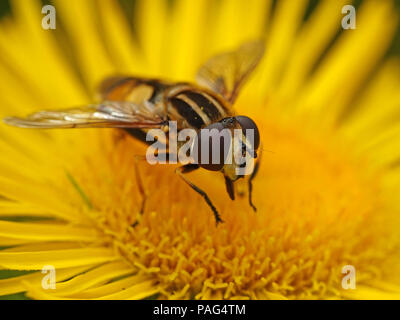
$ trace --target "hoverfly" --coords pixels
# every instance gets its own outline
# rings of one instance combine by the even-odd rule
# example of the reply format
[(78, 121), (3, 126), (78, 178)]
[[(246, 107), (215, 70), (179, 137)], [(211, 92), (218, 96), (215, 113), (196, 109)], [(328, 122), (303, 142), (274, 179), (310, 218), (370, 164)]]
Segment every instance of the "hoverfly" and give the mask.
[[(260, 137), (258, 129), (254, 121), (245, 116), (237, 116), (233, 109), (233, 105), (242, 87), (263, 56), (264, 52), (264, 45), (262, 41), (247, 42), (233, 51), (223, 53), (212, 57), (200, 67), (196, 76), (197, 84), (187, 83), (174, 83), (157, 79), (130, 77), (112, 77), (103, 81), (100, 88), (101, 103), (72, 109), (36, 112), (25, 118), (9, 117), (4, 120), (7, 124), (19, 127), (30, 128), (118, 128), (124, 130), (137, 139), (146, 142), (146, 131), (153, 128), (159, 128), (166, 131), (169, 121), (174, 120), (178, 125), (178, 129), (191, 128), (197, 131), (203, 128), (230, 129), (239, 128), (244, 133), (248, 130), (253, 130), (254, 136), (252, 148), (252, 158), (257, 158), (257, 153), (260, 143)], [(176, 173), (194, 190), (202, 196), (213, 212), (217, 224), (222, 221), (221, 217), (206, 192), (192, 183), (185, 175), (199, 168), (203, 168), (210, 171), (220, 171), (224, 175), (227, 193), (231, 199), (235, 200), (234, 181), (245, 176), (236, 174), (234, 169), (239, 165), (234, 162), (229, 164), (222, 162), (218, 164), (200, 162), (196, 164), (190, 163), (177, 168)], [(252, 181), (257, 173), (260, 156), (257, 160), (248, 179), (248, 198), (250, 206), (256, 211), (255, 207), (252, 202)], [(210, 151), (215, 149), (212, 145)]]

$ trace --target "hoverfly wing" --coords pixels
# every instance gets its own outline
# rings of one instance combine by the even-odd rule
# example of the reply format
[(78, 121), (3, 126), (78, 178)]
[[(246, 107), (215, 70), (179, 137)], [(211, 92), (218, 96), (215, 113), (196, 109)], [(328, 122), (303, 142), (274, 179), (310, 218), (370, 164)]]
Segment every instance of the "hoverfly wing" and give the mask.
[(10, 125), (27, 128), (158, 128), (164, 125), (165, 121), (160, 117), (151, 113), (142, 106), (134, 104), (130, 102), (106, 102), (96, 105), (89, 105), (84, 107), (71, 109), (48, 111), (42, 111), (34, 113), (25, 118), (11, 117), (4, 119), (4, 122)]
[(237, 50), (220, 54), (209, 59), (199, 70), (196, 77), (197, 83), (223, 96), (228, 101), (233, 104), (236, 99), (241, 88), (257, 65), (258, 65), (264, 54), (265, 48), (264, 42), (260, 40), (258, 41), (248, 42), (239, 47)]

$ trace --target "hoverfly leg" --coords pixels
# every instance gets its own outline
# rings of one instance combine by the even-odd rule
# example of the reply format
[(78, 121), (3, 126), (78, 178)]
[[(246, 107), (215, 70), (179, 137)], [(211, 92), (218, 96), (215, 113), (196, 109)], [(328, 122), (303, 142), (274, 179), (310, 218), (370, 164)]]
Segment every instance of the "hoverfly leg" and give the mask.
[[(144, 185), (143, 181), (141, 177), (140, 171), (138, 167), (138, 162), (141, 161), (147, 161), (146, 156), (142, 155), (135, 155), (134, 158), (134, 166), (136, 181), (138, 188), (140, 194), (142, 198), (142, 202), (141, 202), (139, 214), (142, 216), (144, 212), (148, 195), (144, 187)], [(139, 219), (136, 219), (131, 225), (132, 228), (136, 227), (139, 223)], [(167, 153), (165, 153), (165, 157), (167, 160), (170, 158), (171, 154)], [(160, 154), (155, 155), (159, 157)]]
[(226, 188), (228, 194), (231, 200), (235, 200), (235, 194), (233, 182), (226, 176), (224, 176), (225, 180)]
[(221, 218), (217, 210), (211, 201), (206, 193), (195, 185), (187, 178), (184, 175), (193, 171), (199, 168), (200, 167), (196, 164), (188, 164), (181, 167), (178, 167), (175, 171), (191, 188), (201, 195), (212, 210), (214, 214), (216, 222), (216, 226), (217, 225), (222, 222), (224, 222)]
[(257, 209), (253, 203), (252, 200), (252, 192), (253, 188), (252, 181), (256, 176), (258, 172), (261, 160), (262, 152), (262, 148), (261, 146), (259, 153), (259, 155), (256, 161), (253, 172), (252, 173), (249, 178), (248, 183), (249, 204), (253, 209), (256, 213)]
[[(141, 177), (139, 168), (138, 167), (138, 162), (142, 160), (146, 160), (146, 157), (141, 155), (135, 155), (134, 158), (134, 166), (136, 182), (138, 187), (139, 192), (142, 198), (142, 199), (139, 212), (140, 216), (143, 215), (147, 198), (147, 194), (144, 187), (143, 181)], [(136, 219), (134, 223), (130, 226), (135, 227), (139, 224), (139, 219)]]

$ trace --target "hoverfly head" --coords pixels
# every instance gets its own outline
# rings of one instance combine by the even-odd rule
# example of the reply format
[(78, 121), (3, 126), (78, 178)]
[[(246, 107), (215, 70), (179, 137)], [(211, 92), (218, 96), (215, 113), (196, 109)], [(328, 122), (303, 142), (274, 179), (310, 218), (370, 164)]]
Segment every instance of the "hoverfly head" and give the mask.
[(200, 130), (197, 135), (193, 144), (194, 150), (195, 158), (199, 166), (207, 170), (214, 171), (221, 171), (233, 181), (242, 176), (236, 172), (235, 168), (244, 168), (247, 164), (236, 160), (240, 158), (245, 158), (247, 154), (253, 159), (257, 157), (257, 152), (260, 142), (260, 138), (259, 131), (254, 121), (245, 116), (237, 116), (223, 119), (218, 122), (213, 123)]
[(236, 116), (235, 118), (241, 127), (244, 139), (243, 138), (241, 148), (243, 153), (247, 151), (253, 158), (257, 158), (257, 151), (259, 147), (260, 143), (260, 134), (258, 128), (256, 124), (253, 120), (248, 117), (244, 116)]

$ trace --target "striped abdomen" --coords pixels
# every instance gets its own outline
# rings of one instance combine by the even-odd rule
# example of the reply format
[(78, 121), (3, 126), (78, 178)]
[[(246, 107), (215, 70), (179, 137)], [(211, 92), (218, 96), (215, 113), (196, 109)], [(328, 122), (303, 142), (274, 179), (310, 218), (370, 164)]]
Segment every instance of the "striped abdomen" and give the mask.
[(203, 89), (188, 85), (177, 85), (170, 90), (167, 97), (168, 115), (171, 120), (175, 120), (182, 123), (177, 127), (190, 127), (195, 129), (199, 129), (226, 117), (231, 114), (224, 101), (216, 95), (204, 90)]

